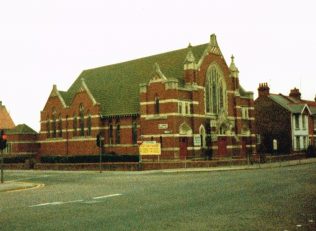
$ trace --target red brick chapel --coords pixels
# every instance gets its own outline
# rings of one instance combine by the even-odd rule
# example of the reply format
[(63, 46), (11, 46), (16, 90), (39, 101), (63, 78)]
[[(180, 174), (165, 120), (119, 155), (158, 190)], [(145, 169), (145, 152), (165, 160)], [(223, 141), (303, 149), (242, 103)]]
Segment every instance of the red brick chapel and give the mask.
[(255, 149), (254, 118), (254, 108), (253, 93), (245, 91), (239, 84), (239, 72), (232, 55), (229, 66), (226, 62), (217, 42), (216, 36), (212, 34), (208, 43), (177, 50), (116, 64), (84, 70), (67, 91), (61, 91), (54, 85), (45, 106), (41, 112), (40, 149), (40, 156), (53, 155), (91, 155), (98, 154), (99, 150), (95, 143), (96, 136), (99, 132), (104, 140), (102, 151), (106, 153), (139, 155), (138, 141), (155, 141), (161, 144), (161, 159), (205, 158), (206, 156), (219, 157), (238, 157), (253, 153)]

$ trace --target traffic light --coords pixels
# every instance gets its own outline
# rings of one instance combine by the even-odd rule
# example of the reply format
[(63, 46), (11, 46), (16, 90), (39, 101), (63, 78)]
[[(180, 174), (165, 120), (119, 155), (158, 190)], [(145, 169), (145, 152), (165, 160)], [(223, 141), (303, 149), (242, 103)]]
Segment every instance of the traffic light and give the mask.
[(0, 149), (2, 150), (6, 148), (7, 144), (7, 136), (4, 131), (5, 130), (1, 130), (0, 135)]
[(100, 133), (98, 133), (96, 139), (96, 145), (99, 147), (101, 147), (101, 138)]

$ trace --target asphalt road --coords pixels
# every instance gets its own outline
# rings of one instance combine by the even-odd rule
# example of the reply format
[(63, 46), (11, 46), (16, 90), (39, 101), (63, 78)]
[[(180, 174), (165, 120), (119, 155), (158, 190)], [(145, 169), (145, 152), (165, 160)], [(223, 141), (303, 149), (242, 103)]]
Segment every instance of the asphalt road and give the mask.
[(10, 181), (14, 180), (45, 184), (45, 186), (34, 189), (0, 193), (0, 230), (170, 230), (292, 230), (316, 230), (316, 163), (268, 169), (245, 170), (218, 172), (180, 172), (174, 173), (152, 172), (105, 172), (101, 174), (97, 172), (25, 171), (6, 171), (6, 180)]

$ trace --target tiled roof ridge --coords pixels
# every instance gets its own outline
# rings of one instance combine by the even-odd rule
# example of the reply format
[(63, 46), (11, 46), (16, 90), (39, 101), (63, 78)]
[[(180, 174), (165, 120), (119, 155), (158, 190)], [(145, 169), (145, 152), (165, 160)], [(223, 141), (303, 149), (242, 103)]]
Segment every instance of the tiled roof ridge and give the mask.
[(296, 105), (294, 104), (299, 105), (304, 105), (306, 104), (310, 106), (316, 106), (316, 102), (310, 100), (302, 99), (294, 99), (297, 101), (294, 101), (292, 97), (285, 95), (284, 95), (281, 93), (277, 94), (281, 96), (282, 96), (288, 100), (292, 102), (289, 102), (289, 105), (293, 105), (291, 104)]
[(10, 134), (37, 134), (37, 132), (27, 125), (23, 123), (24, 124), (19, 124), (12, 129), (8, 130), (7, 133)]
[[(139, 61), (164, 55), (166, 55), (181, 51), (187, 50), (189, 51), (191, 47), (192, 49), (193, 47), (193, 51), (192, 51), (195, 57), (196, 57), (196, 54), (194, 54), (194, 49), (195, 48), (208, 45), (210, 43), (203, 43), (205, 44), (200, 44), (189, 47), (186, 47), (160, 53), (158, 53), (142, 57), (134, 58), (136, 59), (131, 59), (124, 61), (116, 63), (108, 64), (109, 65), (100, 66), (92, 68), (84, 69), (80, 75), (84, 72), (98, 69), (107, 68), (113, 67), (126, 64), (133, 62), (137, 62)], [(183, 57), (183, 63), (185, 63), (185, 61), (186, 57)], [(199, 59), (203, 56), (197, 58), (199, 58)]]
[[(190, 48), (186, 47), (180, 49), (174, 50), (126, 61), (84, 70), (80, 74), (71, 85), (68, 90), (60, 93), (67, 105), (70, 105), (74, 97), (79, 90), (83, 80), (96, 102), (100, 104), (100, 112), (102, 116), (122, 115), (131, 115), (140, 113), (139, 102), (139, 84), (145, 84), (149, 83), (155, 70), (154, 67), (159, 66), (162, 74), (169, 80), (172, 79), (177, 79), (180, 86), (184, 84), (184, 68), (186, 56), (191, 48), (196, 58), (203, 59), (203, 52), (207, 49), (208, 43), (195, 45)], [(114, 96), (115, 92), (120, 92), (120, 94)], [(127, 90), (122, 92), (123, 88)]]

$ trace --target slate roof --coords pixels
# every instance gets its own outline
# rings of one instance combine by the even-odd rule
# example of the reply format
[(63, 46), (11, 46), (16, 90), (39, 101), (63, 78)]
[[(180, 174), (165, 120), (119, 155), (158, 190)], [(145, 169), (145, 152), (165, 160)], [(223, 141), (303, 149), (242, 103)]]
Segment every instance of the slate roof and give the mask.
[(25, 124), (21, 124), (17, 125), (15, 128), (8, 130), (7, 129), (7, 134), (37, 134), (37, 132), (35, 131), (27, 125)]
[[(67, 105), (70, 105), (74, 96), (82, 86), (82, 79), (83, 79), (95, 100), (100, 104), (102, 116), (127, 115), (138, 114), (140, 110), (139, 106), (139, 85), (141, 84), (148, 83), (153, 76), (154, 70), (154, 64), (158, 63), (163, 74), (169, 79), (178, 79), (180, 87), (184, 85), (184, 79), (183, 81), (184, 72), (183, 67), (189, 48), (182, 49), (151, 56), (129, 61), (91, 69), (84, 70), (67, 91), (58, 91)], [(208, 44), (203, 44), (191, 47), (190, 47), (195, 57), (201, 57)]]
[(286, 109), (292, 113), (301, 113), (305, 106), (307, 105), (310, 110), (313, 113), (311, 114), (316, 114), (316, 104), (315, 106), (312, 104), (313, 102), (305, 100), (301, 100), (291, 97), (280, 94), (270, 94), (268, 97)]
[(0, 129), (10, 129), (15, 127), (15, 125), (12, 119), (5, 106), (1, 104), (3, 103), (0, 100)]
[[(125, 62), (86, 70), (84, 70), (67, 91), (59, 91), (60, 95), (64, 100), (66, 105), (70, 105), (75, 95), (82, 86), (82, 78), (96, 102), (100, 104), (100, 111), (102, 116), (114, 116), (139, 114), (140, 110), (139, 97), (139, 84), (146, 84), (152, 79), (154, 72), (154, 66), (157, 62), (161, 71), (168, 80), (174, 79), (178, 80), (180, 87), (184, 85), (184, 65), (188, 52), (191, 50), (196, 60), (200, 60), (209, 43), (205, 44), (199, 45), (164, 53)], [(249, 95), (249, 92), (244, 91), (241, 87), (240, 91), (241, 95)]]

